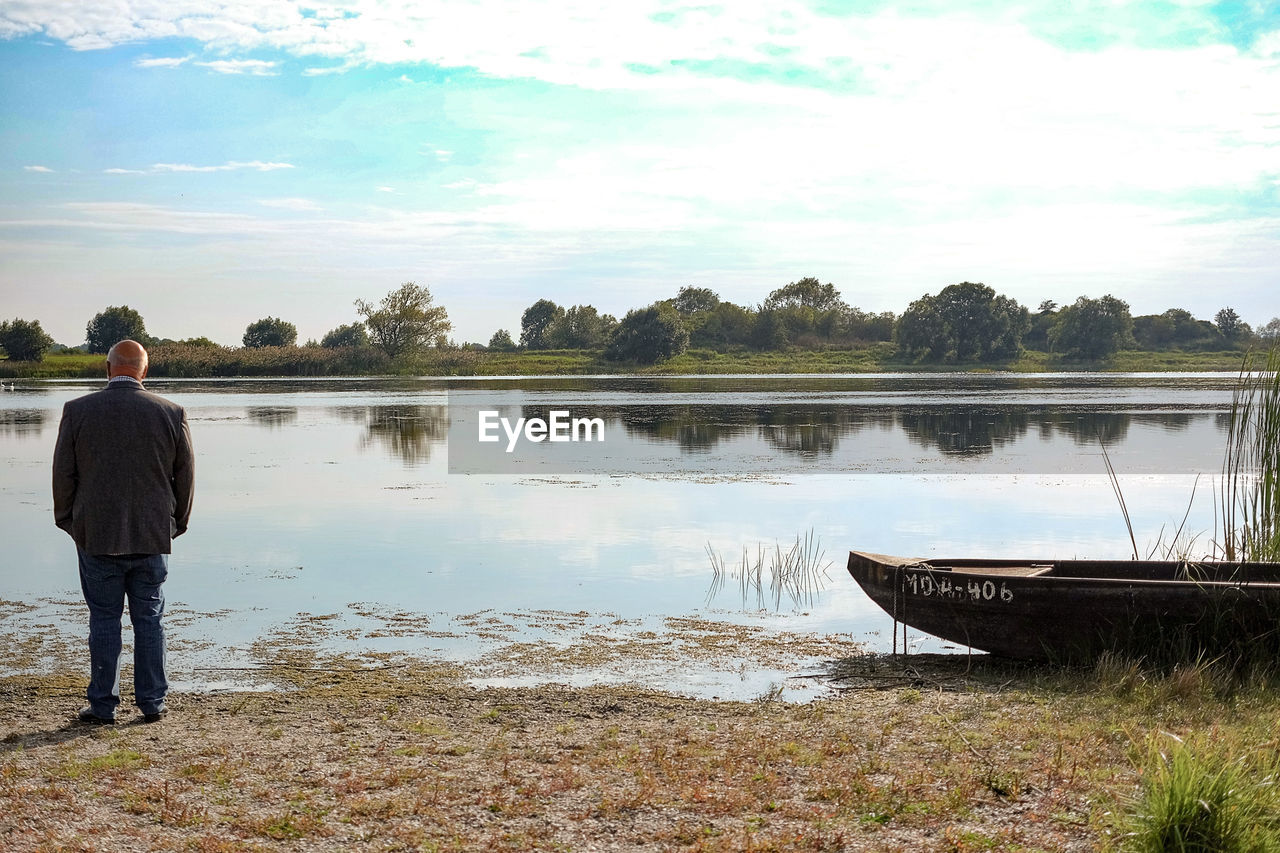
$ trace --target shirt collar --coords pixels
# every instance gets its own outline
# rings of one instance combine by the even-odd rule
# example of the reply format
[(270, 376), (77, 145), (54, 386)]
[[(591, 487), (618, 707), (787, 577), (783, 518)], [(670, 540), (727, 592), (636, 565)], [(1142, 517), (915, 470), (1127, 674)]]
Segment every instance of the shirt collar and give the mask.
[(140, 387), (142, 386), (142, 383), (137, 379), (126, 374), (120, 374), (109, 379), (109, 386), (119, 383), (131, 383)]

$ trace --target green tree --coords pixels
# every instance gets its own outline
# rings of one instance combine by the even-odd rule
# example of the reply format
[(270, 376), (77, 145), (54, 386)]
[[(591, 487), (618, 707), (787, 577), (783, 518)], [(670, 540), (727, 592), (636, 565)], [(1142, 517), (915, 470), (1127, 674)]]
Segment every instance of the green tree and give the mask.
[(946, 355), (948, 346), (947, 327), (939, 309), (936, 297), (927, 294), (910, 304), (895, 326), (894, 339), (900, 351), (910, 357), (932, 361), (941, 361)]
[(12, 361), (42, 361), (45, 351), (54, 345), (54, 340), (42, 329), (39, 320), (30, 321), (15, 319), (11, 321), (0, 322), (0, 346)]
[(681, 316), (687, 317), (712, 310), (721, 303), (719, 296), (713, 291), (707, 288), (687, 286), (681, 289), (672, 301), (672, 305)]
[(757, 350), (766, 351), (779, 351), (784, 350), (790, 345), (790, 339), (788, 333), (788, 326), (779, 310), (762, 309), (756, 312), (749, 339), (750, 345)]
[(816, 277), (806, 277), (775, 290), (770, 293), (763, 306), (764, 310), (802, 307), (822, 311), (837, 309), (844, 305), (838, 290), (830, 283), (822, 284)]
[(1049, 339), (1052, 350), (1060, 354), (1089, 359), (1103, 358), (1132, 343), (1133, 320), (1127, 303), (1110, 294), (1097, 299), (1080, 296), (1075, 303), (1058, 311), (1058, 318), (1049, 331)]
[(508, 331), (504, 329), (498, 329), (492, 336), (488, 344), (488, 349), (503, 352), (515, 351), (518, 347)]
[(369, 345), (369, 337), (364, 323), (355, 323), (342, 325), (329, 331), (322, 337), (320, 344), (321, 348), (332, 349), (350, 347), (361, 347)]
[(520, 345), (527, 349), (538, 350), (551, 348), (549, 333), (554, 323), (564, 315), (564, 309), (549, 299), (540, 299), (522, 313)]
[(697, 321), (690, 323), (690, 343), (695, 346), (725, 349), (735, 346), (745, 346), (749, 345), (756, 318), (752, 311), (730, 302), (721, 302), (712, 309), (698, 316)]
[(1026, 348), (1047, 352), (1050, 348), (1049, 337), (1049, 331), (1058, 319), (1058, 304), (1052, 300), (1043, 300), (1036, 313), (1030, 316), (1031, 325), (1023, 339), (1023, 343)]
[(1235, 310), (1229, 307), (1224, 307), (1215, 314), (1214, 323), (1225, 342), (1230, 345), (1238, 344), (1252, 336), (1252, 330), (1249, 325), (1242, 320)]
[(839, 312), (840, 322), (838, 334), (844, 336), (849, 342), (864, 342), (889, 341), (893, 339), (894, 329), (897, 317), (891, 312), (871, 313), (855, 307)]
[(409, 354), (431, 345), (440, 346), (446, 342), (446, 334), (453, 328), (444, 306), (435, 306), (428, 288), (408, 282), (385, 296), (377, 307), (362, 300), (355, 301), (357, 312), (362, 315), (371, 340), (392, 359)]
[(953, 362), (984, 361), (1015, 357), (1021, 350), (1023, 336), (1030, 327), (1029, 312), (1015, 301), (980, 283), (963, 282), (946, 287), (935, 296), (927, 295), (912, 303), (899, 321), (898, 342), (904, 353), (914, 357)]
[(125, 305), (108, 307), (93, 317), (86, 326), (86, 334), (87, 348), (90, 353), (107, 353), (114, 344), (122, 340), (131, 339), (148, 346), (151, 342), (142, 317), (136, 310)]
[(1268, 341), (1280, 339), (1280, 317), (1273, 317), (1272, 319), (1258, 328), (1257, 333), (1261, 338)]
[(275, 346), (293, 346), (297, 339), (297, 330), (295, 325), (275, 317), (267, 317), (254, 322), (247, 326), (242, 339), (243, 346), (249, 348), (257, 348)]
[(652, 364), (678, 355), (686, 349), (690, 335), (681, 320), (679, 313), (668, 303), (657, 303), (649, 307), (630, 311), (619, 324), (605, 353), (606, 358), (613, 360), (628, 360), (643, 364)]
[(841, 331), (845, 312), (850, 309), (843, 301), (838, 290), (830, 283), (824, 284), (814, 277), (806, 277), (772, 291), (761, 307), (754, 337), (756, 346), (761, 349), (781, 349), (793, 343), (803, 346), (817, 345), (824, 337), (828, 342)]
[(610, 315), (600, 315), (595, 307), (588, 305), (576, 305), (557, 314), (546, 331), (543, 339), (552, 348), (575, 349), (601, 349), (608, 343), (618, 321)]
[(1183, 309), (1171, 308), (1158, 315), (1142, 315), (1134, 318), (1133, 334), (1138, 346), (1144, 349), (1157, 350), (1177, 349), (1188, 350), (1212, 349), (1221, 346), (1222, 337), (1216, 326), (1209, 322), (1196, 319), (1190, 312)]
[(221, 346), (206, 336), (200, 336), (177, 341), (176, 343), (187, 346), (206, 348), (215, 348)]

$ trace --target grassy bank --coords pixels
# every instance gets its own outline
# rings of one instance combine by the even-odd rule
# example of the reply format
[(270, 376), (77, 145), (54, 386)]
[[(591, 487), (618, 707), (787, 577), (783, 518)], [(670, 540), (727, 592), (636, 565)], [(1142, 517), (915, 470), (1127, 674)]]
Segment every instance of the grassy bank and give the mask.
[(17, 362), (6, 359), (0, 361), (0, 377), (13, 378), (68, 378), (105, 376), (105, 357), (101, 355), (94, 355), (79, 353), (57, 353), (46, 355), (41, 362)]
[[(922, 656), (902, 659), (860, 658), (839, 662), (834, 697), (797, 706), (765, 696), (751, 703), (696, 700), (625, 687), (469, 689), (454, 669), (409, 665), (362, 671), (340, 661), (272, 674), (287, 692), (176, 695), (170, 716), (159, 724), (89, 728), (68, 724), (84, 679), (70, 674), (0, 680), (0, 836), (8, 850), (119, 848), (218, 850), (274, 849), (567, 850), (892, 850), (931, 851), (1140, 849), (1142, 820), (1175, 737), (1200, 763), (1240, 755), (1240, 778), (1258, 781), (1275, 765), (1280, 709), (1275, 681), (1232, 682), (1201, 666), (1155, 675), (1117, 661), (1083, 673), (1019, 668), (978, 658)], [(1198, 791), (1195, 774), (1180, 790)]]
[[(431, 350), (411, 359), (392, 362), (373, 349), (326, 349), (301, 347), (247, 349), (218, 347), (158, 346), (152, 349), (152, 375), (159, 377), (308, 376), (398, 375), (424, 376), (578, 375), (599, 374), (734, 374), (803, 373), (826, 374), (882, 372), (991, 371), (1035, 372), (1062, 371), (1164, 372), (1237, 371), (1243, 354), (1233, 351), (1204, 353), (1124, 351), (1104, 360), (1087, 362), (1065, 360), (1031, 350), (1013, 360), (983, 364), (943, 365), (906, 362), (898, 359), (892, 344), (877, 344), (855, 349), (829, 350), (792, 350), (775, 352), (691, 350), (658, 365), (641, 366), (609, 361), (596, 351), (487, 352), (455, 349)], [(0, 378), (66, 378), (103, 376), (103, 356), (77, 353), (50, 354), (41, 362), (0, 362)]]

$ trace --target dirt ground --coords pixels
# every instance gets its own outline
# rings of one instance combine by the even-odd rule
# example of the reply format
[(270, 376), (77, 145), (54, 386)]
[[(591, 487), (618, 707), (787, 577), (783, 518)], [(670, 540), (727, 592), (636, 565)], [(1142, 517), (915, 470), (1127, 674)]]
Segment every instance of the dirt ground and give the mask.
[(696, 700), (628, 687), (471, 688), (454, 668), (398, 665), (379, 669), (313, 663), (288, 674), (291, 690), (171, 695), (169, 717), (148, 726), (130, 709), (114, 726), (90, 727), (70, 721), (83, 696), (84, 679), (72, 672), (0, 679), (0, 848), (7, 850), (903, 850), (1092, 850), (1104, 843), (1115, 792), (1133, 787), (1126, 734), (1085, 711), (1071, 692), (1041, 687), (1033, 676), (952, 656), (910, 658), (865, 657), (835, 666), (832, 697), (797, 705), (766, 696), (746, 702)]

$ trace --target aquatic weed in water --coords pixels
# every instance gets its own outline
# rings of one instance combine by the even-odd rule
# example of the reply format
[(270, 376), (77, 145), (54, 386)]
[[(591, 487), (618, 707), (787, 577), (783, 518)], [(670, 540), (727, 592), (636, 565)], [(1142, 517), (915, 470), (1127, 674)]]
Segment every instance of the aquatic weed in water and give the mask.
[(707, 542), (706, 548), (713, 574), (706, 600), (708, 607), (731, 578), (737, 582), (741, 592), (744, 610), (754, 595), (756, 609), (764, 609), (771, 599), (774, 610), (780, 610), (784, 594), (794, 607), (811, 606), (829, 578), (827, 571), (831, 563), (825, 560), (818, 536), (811, 530), (802, 536), (798, 535), (794, 543), (785, 552), (776, 541), (771, 549), (759, 543), (753, 560), (747, 547), (743, 547), (741, 562), (736, 568), (729, 568), (722, 555)]

